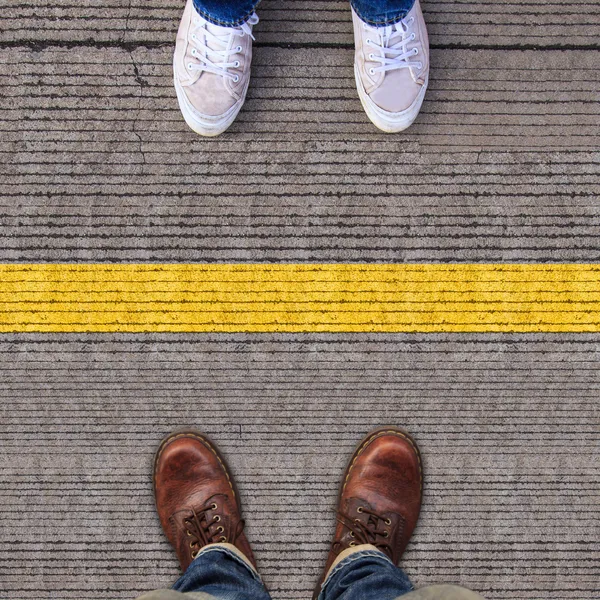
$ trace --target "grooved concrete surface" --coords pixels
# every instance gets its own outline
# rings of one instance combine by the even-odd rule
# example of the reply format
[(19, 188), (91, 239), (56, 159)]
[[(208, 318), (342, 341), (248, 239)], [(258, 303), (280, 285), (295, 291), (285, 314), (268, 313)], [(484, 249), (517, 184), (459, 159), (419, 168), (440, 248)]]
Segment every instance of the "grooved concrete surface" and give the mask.
[[(261, 5), (252, 84), (245, 109), (227, 135), (211, 141), (194, 136), (180, 118), (171, 84), (171, 47), (183, 3), (166, 0), (38, 0), (28, 3), (4, 1), (0, 37), (0, 262), (249, 262), (488, 262), (599, 261), (599, 63), (600, 5), (594, 1), (425, 2), (433, 49), (430, 89), (420, 118), (409, 131), (392, 137), (377, 132), (364, 116), (354, 89), (350, 16), (347, 3), (265, 0)], [(583, 335), (151, 335), (4, 335), (0, 342), (0, 598), (127, 598), (174, 581), (178, 568), (154, 516), (149, 473), (154, 446), (171, 428), (193, 423), (213, 436), (231, 461), (244, 497), (248, 527), (263, 574), (276, 599), (307, 599), (323, 562), (333, 524), (332, 508), (343, 466), (356, 441), (372, 427), (387, 423), (407, 426), (424, 449), (427, 484), (422, 520), (403, 563), (417, 585), (458, 581), (494, 599), (598, 599), (600, 563), (598, 435), (599, 337)]]
[(172, 84), (171, 53), (183, 3), (151, 0), (53, 0), (28, 3), (6, 0), (0, 38), (5, 48), (0, 59), (2, 215), (0, 261), (391, 262), (599, 261), (600, 93), (600, 4), (592, 1), (545, 2), (431, 1), (423, 3), (433, 46), (430, 89), (418, 122), (404, 134), (389, 136), (376, 131), (363, 112), (354, 86), (352, 33), (348, 3), (266, 0), (260, 5), (253, 78), (246, 106), (229, 132), (218, 139), (204, 140), (189, 131), (180, 116)]
[(2, 398), (0, 578), (4, 598), (131, 598), (145, 590), (172, 584), (179, 571), (154, 513), (150, 474), (153, 453), (161, 437), (181, 425), (196, 425), (212, 436), (226, 455), (237, 478), (260, 569), (275, 599), (306, 599), (322, 567), (334, 523), (333, 512), (340, 476), (356, 442), (374, 426), (401, 424), (414, 434), (423, 451), (426, 482), (423, 513), (403, 564), (417, 586), (438, 582), (461, 582), (491, 599), (588, 599), (598, 598), (599, 540), (598, 401), (600, 349), (597, 336), (581, 335), (324, 335), (38, 335), (4, 335), (0, 341), (0, 381)]

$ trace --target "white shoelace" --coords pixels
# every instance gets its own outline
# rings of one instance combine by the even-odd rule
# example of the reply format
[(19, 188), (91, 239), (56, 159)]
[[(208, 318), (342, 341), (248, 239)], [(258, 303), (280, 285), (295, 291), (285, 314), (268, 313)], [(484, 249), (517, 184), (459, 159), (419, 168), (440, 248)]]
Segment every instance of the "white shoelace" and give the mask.
[(378, 72), (385, 72), (401, 68), (422, 68), (422, 63), (410, 60), (419, 53), (417, 47), (407, 50), (407, 44), (415, 40), (416, 35), (412, 28), (414, 21), (414, 16), (391, 25), (383, 27), (372, 27), (363, 22), (363, 27), (372, 36), (366, 40), (366, 44), (378, 51), (368, 55), (370, 61), (382, 63), (378, 66), (370, 69), (370, 74), (374, 75)]
[(235, 82), (239, 81), (239, 75), (231, 73), (228, 69), (240, 67), (239, 61), (231, 61), (231, 56), (242, 51), (242, 46), (233, 46), (233, 36), (242, 37), (247, 34), (254, 40), (251, 27), (259, 22), (258, 15), (254, 14), (244, 23), (238, 27), (221, 27), (208, 22), (196, 14), (193, 18), (188, 40), (192, 48), (191, 53), (196, 62), (188, 63), (187, 68), (191, 71), (203, 71), (213, 73), (220, 76), (230, 78)]

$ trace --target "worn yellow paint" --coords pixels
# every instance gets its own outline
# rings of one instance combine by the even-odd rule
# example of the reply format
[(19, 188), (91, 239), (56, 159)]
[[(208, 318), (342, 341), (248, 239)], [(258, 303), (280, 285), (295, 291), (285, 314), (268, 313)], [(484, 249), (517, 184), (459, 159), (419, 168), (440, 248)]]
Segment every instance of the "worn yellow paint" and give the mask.
[(0, 264), (0, 332), (600, 332), (600, 265), (591, 264), (275, 264)]

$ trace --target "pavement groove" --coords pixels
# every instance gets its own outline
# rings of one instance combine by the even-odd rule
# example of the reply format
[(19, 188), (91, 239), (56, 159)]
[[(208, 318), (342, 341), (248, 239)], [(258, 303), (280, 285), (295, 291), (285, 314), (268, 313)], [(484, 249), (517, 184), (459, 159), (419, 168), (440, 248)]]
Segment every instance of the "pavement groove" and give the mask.
[[(2, 505), (0, 536), (0, 570), (3, 592), (11, 598), (132, 598), (150, 588), (170, 585), (178, 569), (155, 516), (149, 472), (158, 440), (174, 426), (193, 423), (209, 433), (225, 452), (237, 477), (261, 571), (276, 599), (305, 599), (321, 567), (333, 523), (331, 512), (343, 466), (356, 441), (372, 427), (392, 422), (413, 431), (423, 451), (427, 479), (422, 517), (403, 564), (417, 585), (445, 581), (461, 582), (492, 598), (595, 598), (597, 590), (599, 493), (597, 388), (600, 346), (596, 335), (371, 334), (193, 335), (6, 334), (0, 338), (0, 388), (9, 401), (0, 405), (3, 465), (0, 469)], [(23, 517), (44, 522), (44, 528), (22, 528)], [(76, 383), (64, 372), (77, 368)], [(98, 371), (108, 369), (110, 377), (97, 379)], [(361, 384), (349, 394), (352, 380)], [(459, 379), (447, 379), (451, 369)]]
[(3, 97), (0, 166), (3, 182), (0, 260), (8, 262), (131, 262), (135, 261), (220, 262), (590, 262), (599, 261), (598, 236), (600, 177), (597, 50), (434, 50), (429, 98), (415, 127), (396, 137), (376, 133), (362, 112), (354, 90), (351, 49), (257, 48), (248, 103), (230, 133), (208, 144), (188, 132), (178, 112), (170, 80), (171, 47), (94, 49), (83, 45), (73, 50), (50, 46), (44, 50), (8, 49), (0, 67)]

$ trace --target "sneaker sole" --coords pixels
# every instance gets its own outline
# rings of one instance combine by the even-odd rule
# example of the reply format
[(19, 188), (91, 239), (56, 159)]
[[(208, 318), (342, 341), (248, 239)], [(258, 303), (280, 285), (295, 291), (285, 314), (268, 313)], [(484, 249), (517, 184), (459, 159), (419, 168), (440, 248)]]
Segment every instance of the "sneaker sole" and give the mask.
[(227, 130), (236, 118), (244, 104), (249, 83), (249, 79), (244, 90), (241, 100), (234, 111), (230, 114), (227, 113), (221, 120), (208, 122), (200, 120), (194, 115), (190, 107), (189, 101), (175, 75), (173, 81), (178, 100), (180, 110), (187, 125), (197, 134), (207, 137), (212, 137), (217, 136)]
[(381, 130), (387, 133), (397, 133), (406, 129), (412, 125), (420, 112), (428, 85), (428, 77), (418, 95), (410, 107), (403, 111), (398, 113), (393, 113), (385, 111), (377, 106), (369, 97), (364, 88), (355, 62), (354, 69), (355, 79), (359, 97), (364, 110), (373, 124)]

